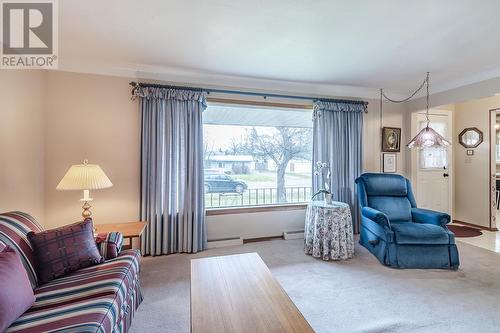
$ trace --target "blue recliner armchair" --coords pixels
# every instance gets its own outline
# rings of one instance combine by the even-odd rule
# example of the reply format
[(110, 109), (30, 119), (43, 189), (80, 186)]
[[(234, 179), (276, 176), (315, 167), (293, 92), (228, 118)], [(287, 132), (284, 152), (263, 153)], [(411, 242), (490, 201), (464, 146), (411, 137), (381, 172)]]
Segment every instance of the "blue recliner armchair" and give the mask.
[(360, 244), (366, 248), (379, 259), (382, 264), (397, 268), (426, 268), (457, 269), (459, 265), (459, 257), (453, 233), (445, 226), (451, 221), (448, 214), (417, 208), (410, 181), (399, 174), (388, 174), (366, 173), (356, 179), (361, 213)]

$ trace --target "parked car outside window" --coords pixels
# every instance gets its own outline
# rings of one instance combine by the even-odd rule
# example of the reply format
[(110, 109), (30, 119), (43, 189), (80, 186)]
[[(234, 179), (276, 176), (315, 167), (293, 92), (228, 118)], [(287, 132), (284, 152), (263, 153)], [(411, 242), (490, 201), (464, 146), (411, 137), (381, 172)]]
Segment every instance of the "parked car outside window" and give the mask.
[(206, 173), (205, 176), (204, 189), (205, 187), (205, 193), (242, 193), (249, 188), (246, 183), (242, 180), (235, 179), (228, 175), (219, 173)]

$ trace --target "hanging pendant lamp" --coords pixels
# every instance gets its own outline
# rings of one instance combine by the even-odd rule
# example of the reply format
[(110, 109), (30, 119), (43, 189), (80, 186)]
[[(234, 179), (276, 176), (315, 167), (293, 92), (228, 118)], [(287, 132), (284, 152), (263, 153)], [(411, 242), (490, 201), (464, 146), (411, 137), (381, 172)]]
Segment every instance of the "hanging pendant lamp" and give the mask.
[(427, 126), (418, 133), (407, 145), (408, 148), (426, 148), (441, 147), (445, 147), (450, 146), (450, 142), (448, 141), (428, 125), (430, 123), (427, 123)]
[(382, 105), (382, 97), (384, 97), (388, 100), (392, 102), (399, 103), (407, 101), (416, 95), (425, 85), (426, 89), (426, 127), (421, 130), (407, 145), (408, 148), (423, 148), (442, 147), (446, 147), (451, 145), (451, 143), (438, 133), (430, 126), (429, 111), (429, 98), (429, 72), (427, 72), (426, 77), (424, 81), (418, 89), (414, 92), (407, 98), (403, 100), (393, 100), (387, 97), (381, 89), (381, 107)]
[(428, 72), (425, 80), (426, 86), (426, 127), (421, 130), (407, 145), (408, 148), (421, 148), (442, 147), (446, 147), (452, 145), (446, 139), (429, 126), (430, 122), (429, 115), (429, 72)]

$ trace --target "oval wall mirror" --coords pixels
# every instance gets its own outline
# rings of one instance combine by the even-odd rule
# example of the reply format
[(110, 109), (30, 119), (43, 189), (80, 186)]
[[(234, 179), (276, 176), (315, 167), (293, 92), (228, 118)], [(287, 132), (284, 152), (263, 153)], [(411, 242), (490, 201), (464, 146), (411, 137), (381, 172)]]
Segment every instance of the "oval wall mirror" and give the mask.
[(483, 132), (479, 130), (479, 129), (475, 127), (470, 127), (472, 128), (465, 128), (459, 135), (459, 140), (460, 144), (466, 148), (475, 148), (479, 146), (483, 141)]

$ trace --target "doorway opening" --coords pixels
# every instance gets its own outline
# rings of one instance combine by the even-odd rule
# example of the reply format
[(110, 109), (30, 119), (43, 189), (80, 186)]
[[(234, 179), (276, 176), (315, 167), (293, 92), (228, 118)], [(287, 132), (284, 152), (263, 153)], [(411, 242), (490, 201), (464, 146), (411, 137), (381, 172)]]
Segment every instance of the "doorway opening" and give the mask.
[(500, 217), (500, 109), (492, 109), (490, 112), (490, 227), (491, 230), (496, 229), (497, 222)]

